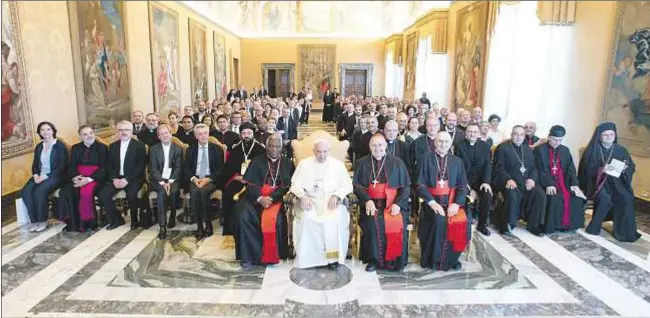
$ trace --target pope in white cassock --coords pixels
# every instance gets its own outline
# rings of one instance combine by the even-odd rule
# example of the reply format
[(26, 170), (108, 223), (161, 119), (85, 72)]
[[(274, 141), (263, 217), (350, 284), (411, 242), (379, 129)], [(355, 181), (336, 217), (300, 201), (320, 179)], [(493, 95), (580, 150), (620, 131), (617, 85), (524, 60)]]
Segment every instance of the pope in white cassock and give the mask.
[(331, 269), (336, 269), (339, 262), (343, 263), (347, 253), (349, 234), (349, 214), (346, 206), (342, 204), (345, 197), (353, 191), (352, 182), (343, 162), (328, 157), (330, 147), (328, 142), (324, 140), (319, 140), (314, 143), (313, 150), (314, 155), (300, 161), (296, 170), (292, 177), (290, 190), (298, 199), (294, 208), (295, 216), (293, 223), (293, 234), (294, 246), (296, 253), (295, 266), (299, 268), (307, 268), (327, 265)]

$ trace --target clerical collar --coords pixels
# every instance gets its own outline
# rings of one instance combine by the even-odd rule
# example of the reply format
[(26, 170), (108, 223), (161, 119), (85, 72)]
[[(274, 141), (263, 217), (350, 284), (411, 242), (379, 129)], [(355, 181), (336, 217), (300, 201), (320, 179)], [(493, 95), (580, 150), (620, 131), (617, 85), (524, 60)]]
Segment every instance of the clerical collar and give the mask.
[(427, 137), (433, 140), (434, 138), (435, 140), (435, 136), (431, 136), (428, 134), (427, 133)]
[(601, 146), (606, 149), (609, 149), (613, 147), (613, 144), (607, 145), (605, 145), (605, 144), (601, 142)]
[(512, 144), (514, 147), (520, 147), (523, 143), (518, 145), (513, 141)]
[(269, 156), (266, 157), (272, 162), (275, 162), (279, 160), (280, 158), (280, 156), (279, 156), (276, 158), (272, 158)]
[(470, 146), (474, 146), (475, 145), (477, 141), (473, 141), (473, 142), (469, 140), (467, 140), (467, 141)]
[(91, 147), (96, 141), (97, 140), (93, 140), (90, 144), (86, 144), (84, 141), (84, 145), (87, 147)]
[(441, 154), (436, 151), (435, 152), (435, 153), (438, 157), (443, 158), (448, 154), (448, 152), (444, 154)]
[(121, 143), (124, 144), (126, 143), (127, 144), (130, 142), (131, 138), (130, 138), (126, 140), (121, 140)]

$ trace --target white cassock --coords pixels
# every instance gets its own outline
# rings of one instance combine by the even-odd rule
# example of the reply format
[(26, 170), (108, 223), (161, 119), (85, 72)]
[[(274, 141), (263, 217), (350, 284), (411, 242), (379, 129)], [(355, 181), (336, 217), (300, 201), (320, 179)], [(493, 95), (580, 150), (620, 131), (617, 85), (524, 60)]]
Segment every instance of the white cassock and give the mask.
[(298, 200), (294, 204), (295, 217), (293, 223), (293, 241), (296, 253), (295, 266), (299, 268), (307, 268), (321, 266), (336, 262), (344, 263), (347, 254), (349, 235), (349, 223), (350, 219), (347, 207), (342, 204), (338, 205), (336, 209), (328, 209), (328, 201), (333, 194), (342, 200), (353, 191), (351, 179), (347, 170), (342, 162), (328, 157), (324, 163), (318, 163), (315, 157), (311, 156), (300, 161), (296, 170), (292, 177), (290, 192), (300, 198), (307, 196), (314, 202), (314, 208), (307, 210), (302, 209)]

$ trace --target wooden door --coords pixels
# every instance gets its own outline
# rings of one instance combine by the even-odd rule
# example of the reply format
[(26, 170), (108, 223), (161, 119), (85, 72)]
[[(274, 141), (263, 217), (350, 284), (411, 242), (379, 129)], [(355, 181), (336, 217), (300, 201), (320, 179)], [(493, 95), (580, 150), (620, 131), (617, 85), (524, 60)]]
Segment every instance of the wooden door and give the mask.
[(269, 96), (273, 98), (277, 97), (277, 90), (276, 92), (277, 86), (277, 73), (275, 69), (269, 69), (268, 72), (268, 77), (267, 75), (268, 80), (267, 87)]
[(279, 78), (277, 82), (278, 84), (278, 96), (285, 97), (289, 96), (290, 88), (290, 70), (288, 69), (279, 69), (277, 73)]
[(239, 81), (239, 59), (237, 58), (233, 58), (233, 68), (232, 77), (234, 81), (234, 86), (230, 88), (234, 88), (237, 89), (241, 84)]
[(348, 96), (354, 95), (357, 96), (361, 95), (365, 96), (367, 92), (366, 90), (367, 78), (367, 70), (345, 70), (345, 95)]

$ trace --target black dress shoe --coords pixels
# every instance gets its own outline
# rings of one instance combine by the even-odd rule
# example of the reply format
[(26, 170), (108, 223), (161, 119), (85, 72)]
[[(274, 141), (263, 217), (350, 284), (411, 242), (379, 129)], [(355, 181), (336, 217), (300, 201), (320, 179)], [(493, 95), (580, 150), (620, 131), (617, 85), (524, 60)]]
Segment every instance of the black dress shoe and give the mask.
[(491, 232), (484, 226), (482, 226), (477, 228), (477, 231), (485, 236), (490, 236)]
[(542, 228), (533, 228), (535, 229), (530, 229), (529, 232), (536, 236), (541, 237), (542, 237), (544, 236), (544, 232)]
[(332, 270), (336, 270), (338, 268), (339, 264), (338, 262), (333, 262), (335, 263), (330, 263), (327, 265), (328, 269)]
[(204, 233), (203, 229), (198, 229), (195, 234), (195, 235), (197, 242), (201, 240), (205, 237), (205, 233)]
[(455, 270), (459, 270), (463, 267), (462, 266), (461, 262), (458, 262), (451, 267), (451, 268)]
[(121, 225), (119, 225), (116, 223), (112, 223), (110, 224), (105, 228), (108, 230), (112, 230), (120, 226)]
[(365, 269), (366, 272), (372, 272), (376, 271), (376, 266), (374, 262), (369, 262), (371, 263), (368, 263)]
[(165, 226), (161, 226), (159, 230), (158, 237), (158, 238), (162, 240), (166, 238), (167, 231)]
[(136, 229), (140, 226), (139, 222), (135, 221), (136, 222), (132, 221), (130, 227), (132, 229)]
[(205, 228), (205, 232), (204, 233), (205, 237), (209, 237), (213, 235), (214, 234), (213, 227), (211, 223), (208, 223)]
[(169, 228), (173, 228), (177, 225), (176, 224), (175, 216), (172, 218), (171, 216), (167, 224), (168, 229)]
[(252, 267), (252, 263), (247, 261), (243, 261), (239, 263), (241, 264), (239, 265), (243, 268), (241, 269), (250, 269)]

